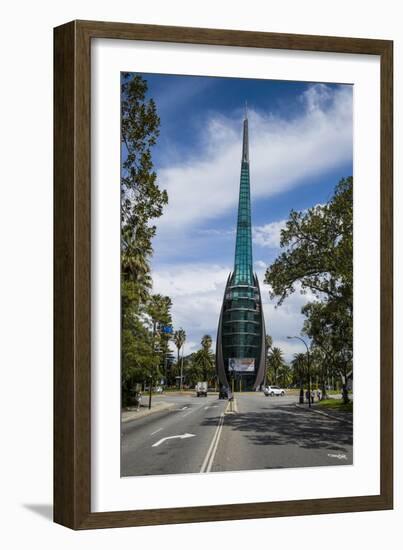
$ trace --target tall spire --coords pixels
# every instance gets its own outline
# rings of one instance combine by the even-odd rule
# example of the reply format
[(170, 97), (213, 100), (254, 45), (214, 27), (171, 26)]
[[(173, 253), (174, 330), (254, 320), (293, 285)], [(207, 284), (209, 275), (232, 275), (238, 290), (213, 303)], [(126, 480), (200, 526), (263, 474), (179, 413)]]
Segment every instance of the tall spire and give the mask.
[[(225, 288), (223, 301), (218, 326), (216, 352), (216, 367), (221, 386), (230, 396), (230, 385), (235, 384), (238, 389), (244, 388), (256, 390), (263, 383), (266, 361), (265, 332), (265, 323), (259, 284), (257, 277), (253, 272), (250, 185), (249, 162), (248, 123), (247, 107), (245, 103), (245, 116), (243, 122), (243, 137), (239, 197), (235, 252), (234, 270), (229, 276)], [(247, 369), (243, 369), (246, 363)]]
[(245, 102), (245, 115), (243, 123), (243, 143), (242, 158), (242, 162), (245, 162), (249, 163), (249, 144), (248, 127), (248, 123), (247, 102)]
[(252, 240), (251, 231), (251, 216), (250, 193), (249, 158), (248, 123), (246, 106), (245, 111), (245, 117), (243, 123), (243, 140), (241, 169), (239, 198), (236, 241), (235, 254), (235, 261), (233, 279), (233, 284), (253, 284)]

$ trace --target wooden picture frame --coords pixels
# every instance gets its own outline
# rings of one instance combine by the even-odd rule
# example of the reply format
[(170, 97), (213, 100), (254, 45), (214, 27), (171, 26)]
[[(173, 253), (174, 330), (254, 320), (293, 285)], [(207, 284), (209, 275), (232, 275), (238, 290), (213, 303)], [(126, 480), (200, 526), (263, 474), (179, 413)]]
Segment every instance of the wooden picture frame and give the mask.
[[(54, 356), (54, 521), (73, 529), (102, 528), (286, 516), (391, 509), (393, 504), (393, 402), (391, 398), (393, 378), (392, 366), (393, 356), (393, 278), (392, 194), (393, 174), (393, 45), (391, 41), (355, 38), (343, 38), (210, 29), (83, 21), (74, 21), (56, 28), (54, 34)], [(91, 40), (95, 38), (104, 38), (259, 48), (362, 54), (380, 56), (381, 74), (381, 151), (381, 281), (381, 395), (380, 493), (376, 495), (317, 499), (127, 511), (91, 513), (91, 418), (90, 363), (91, 351), (90, 232), (91, 210), (90, 179), (90, 124)]]

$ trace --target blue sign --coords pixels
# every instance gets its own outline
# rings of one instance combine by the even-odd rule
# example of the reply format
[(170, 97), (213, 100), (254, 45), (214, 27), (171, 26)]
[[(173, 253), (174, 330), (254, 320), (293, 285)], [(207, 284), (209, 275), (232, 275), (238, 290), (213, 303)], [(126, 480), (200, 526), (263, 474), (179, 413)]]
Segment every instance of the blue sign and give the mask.
[(173, 332), (173, 328), (170, 326), (162, 326), (161, 329), (163, 333), (170, 334)]

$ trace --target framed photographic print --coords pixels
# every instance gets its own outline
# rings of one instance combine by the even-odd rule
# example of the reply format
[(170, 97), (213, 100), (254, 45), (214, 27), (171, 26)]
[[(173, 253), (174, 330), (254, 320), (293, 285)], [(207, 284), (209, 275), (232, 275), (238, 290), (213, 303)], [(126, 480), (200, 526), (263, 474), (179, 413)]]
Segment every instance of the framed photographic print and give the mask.
[(54, 308), (54, 521), (74, 529), (82, 529), (391, 509), (393, 505), (392, 242), (393, 127), (392, 122), (392, 41), (81, 21), (75, 21), (55, 28)]

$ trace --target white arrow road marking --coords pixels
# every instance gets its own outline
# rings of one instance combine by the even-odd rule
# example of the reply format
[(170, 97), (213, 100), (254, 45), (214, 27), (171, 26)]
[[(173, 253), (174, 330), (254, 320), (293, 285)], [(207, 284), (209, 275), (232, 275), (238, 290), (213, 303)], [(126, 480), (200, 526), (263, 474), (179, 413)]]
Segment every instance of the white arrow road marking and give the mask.
[(184, 439), (188, 438), (195, 437), (195, 434), (185, 433), (186, 434), (179, 435), (169, 436), (161, 439), (157, 442), (152, 445), (152, 447), (156, 447), (163, 443), (164, 441), (174, 439)]

